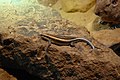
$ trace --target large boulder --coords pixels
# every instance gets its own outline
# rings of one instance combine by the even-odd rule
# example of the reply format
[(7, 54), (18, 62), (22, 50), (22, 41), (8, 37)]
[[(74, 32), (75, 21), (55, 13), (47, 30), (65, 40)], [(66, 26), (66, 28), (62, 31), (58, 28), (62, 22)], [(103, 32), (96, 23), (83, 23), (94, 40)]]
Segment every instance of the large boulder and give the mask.
[(59, 37), (60, 35), (65, 36), (63, 35), (78, 37), (83, 37), (91, 41), (92, 43), (95, 47), (95, 49), (91, 49), (91, 47), (84, 42), (79, 42), (75, 44), (75, 47), (65, 46), (60, 46), (56, 44), (52, 44), (49, 48), (48, 45), (49, 43), (43, 39), (39, 34), (39, 36), (27, 37), (29, 36), (15, 34), (13, 35), (1, 34), (0, 39), (0, 47), (1, 45), (0, 52), (0, 61), (3, 67), (14, 69), (23, 69), (21, 70), (26, 71), (30, 74), (39, 77), (40, 79), (47, 80), (58, 80), (62, 79), (65, 80), (69, 79), (73, 80), (90, 79), (109, 79), (107, 80), (114, 79), (120, 79), (120, 74), (119, 76), (120, 70), (120, 57), (114, 53), (111, 49), (105, 46), (94, 39), (90, 36), (88, 31), (84, 28), (78, 28), (78, 26), (66, 20), (58, 20), (54, 21), (50, 21), (50, 25), (48, 24), (50, 27), (43, 29), (39, 29), (40, 32), (44, 32), (42, 34), (50, 33), (55, 36)]

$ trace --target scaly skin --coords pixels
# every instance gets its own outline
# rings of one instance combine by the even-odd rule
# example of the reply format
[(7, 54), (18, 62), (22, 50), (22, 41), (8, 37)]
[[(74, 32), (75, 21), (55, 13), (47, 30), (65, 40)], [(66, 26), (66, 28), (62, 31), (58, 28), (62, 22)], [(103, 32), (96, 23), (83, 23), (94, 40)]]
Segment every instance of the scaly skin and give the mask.
[(73, 42), (74, 43), (82, 41), (88, 43), (91, 47), (93, 50), (95, 48), (93, 44), (88, 40), (84, 38), (80, 38), (68, 39), (64, 39), (60, 38), (47, 34), (40, 34), (40, 36), (44, 39), (49, 41), (50, 39), (51, 43), (62, 46), (73, 46)]

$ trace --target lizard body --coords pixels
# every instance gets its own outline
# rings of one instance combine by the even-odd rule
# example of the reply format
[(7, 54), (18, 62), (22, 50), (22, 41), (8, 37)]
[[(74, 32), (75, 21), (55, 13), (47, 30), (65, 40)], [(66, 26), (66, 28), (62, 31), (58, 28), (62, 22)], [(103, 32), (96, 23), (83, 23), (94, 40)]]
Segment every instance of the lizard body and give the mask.
[(41, 37), (45, 40), (49, 41), (50, 39), (51, 43), (62, 46), (73, 46), (73, 43), (76, 43), (81, 41), (85, 42), (90, 45), (93, 50), (95, 48), (93, 44), (88, 40), (84, 38), (78, 38), (68, 39), (64, 39), (60, 38), (47, 34), (40, 34)]

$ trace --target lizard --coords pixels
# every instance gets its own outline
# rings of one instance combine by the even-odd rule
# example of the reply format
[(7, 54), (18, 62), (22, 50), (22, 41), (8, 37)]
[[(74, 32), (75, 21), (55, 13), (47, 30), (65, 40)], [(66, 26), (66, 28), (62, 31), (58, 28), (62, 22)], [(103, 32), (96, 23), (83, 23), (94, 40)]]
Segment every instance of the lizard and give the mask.
[(95, 46), (88, 40), (84, 38), (79, 38), (65, 39), (61, 38), (48, 34), (40, 34), (41, 38), (48, 41), (51, 41), (51, 43), (61, 46), (69, 46), (73, 47), (75, 45), (73, 44), (81, 41), (85, 42), (90, 45), (91, 48), (94, 49), (95, 49)]
[[(43, 39), (48, 41), (48, 44), (46, 48), (45, 46), (45, 56), (46, 62), (48, 65), (49, 70), (51, 71), (54, 76), (55, 74), (55, 78), (58, 80), (62, 80), (60, 78), (60, 76), (61, 78), (60, 73), (56, 66), (53, 64), (51, 59), (49, 55), (47, 54), (49, 53), (48, 49), (51, 45), (51, 43), (62, 46), (73, 46), (71, 47), (75, 46), (73, 44), (74, 42), (78, 42), (83, 41), (88, 43), (91, 47), (93, 50), (95, 48), (93, 44), (88, 40), (84, 38), (80, 38), (66, 39), (57, 37), (50, 34), (40, 34), (40, 37)], [(40, 59), (36, 56), (38, 60)], [(66, 37), (65, 35), (64, 37)]]

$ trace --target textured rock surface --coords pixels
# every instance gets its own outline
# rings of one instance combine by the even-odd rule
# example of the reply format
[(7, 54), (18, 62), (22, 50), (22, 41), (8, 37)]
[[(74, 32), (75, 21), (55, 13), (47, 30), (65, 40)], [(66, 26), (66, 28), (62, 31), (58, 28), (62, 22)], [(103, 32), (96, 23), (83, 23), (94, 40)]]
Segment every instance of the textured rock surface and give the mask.
[[(31, 28), (35, 26), (40, 26), (39, 23), (42, 23), (43, 21), (47, 23), (47, 20), (51, 19), (55, 20), (53, 19), (61, 19), (61, 15), (55, 10), (49, 7), (46, 7), (37, 3), (32, 3), (35, 1), (33, 0), (33, 2), (30, 0), (32, 2), (29, 2), (29, 0), (22, 0), (19, 2), (18, 0), (18, 3), (14, 3), (4, 4), (0, 5), (0, 10), (1, 14), (0, 15), (0, 32), (6, 32), (7, 30), (8, 34), (10, 32), (15, 32), (14, 28), (19, 27), (17, 26), (22, 26), (20, 27), (25, 26), (23, 27), (28, 26), (32, 27)], [(43, 23), (42, 27), (45, 24)]]
[(104, 21), (116, 23), (120, 23), (120, 7), (119, 9), (120, 5), (120, 0), (96, 0), (96, 4), (95, 13), (99, 16), (101, 16)]
[[(120, 29), (119, 28), (113, 29), (115, 30), (108, 29), (97, 31), (95, 31), (91, 32), (91, 35), (98, 41), (106, 46), (110, 48), (119, 56), (120, 56), (120, 35), (119, 37), (120, 33)], [(107, 26), (102, 26), (105, 27)], [(97, 27), (97, 26), (96, 25), (96, 27)]]
[[(103, 39), (104, 41), (104, 37), (101, 38), (97, 41), (92, 38), (89, 33), (85, 28), (79, 28), (82, 26), (78, 26), (69, 21), (60, 18), (62, 17), (57, 12), (50, 8), (47, 8), (43, 6), (36, 4), (37, 5), (31, 4), (33, 5), (30, 4), (20, 8), (19, 10), (14, 4), (14, 9), (12, 5), (12, 10), (9, 8), (5, 6), (1, 8), (1, 15), (0, 19), (1, 27), (0, 32), (4, 33), (5, 32), (9, 34), (1, 34), (0, 37), (0, 61), (3, 68), (8, 68), (13, 70), (15, 69), (19, 70), (23, 70), (22, 76), (25, 71), (32, 75), (39, 77), (39, 79), (38, 80), (42, 79), (45, 80), (57, 80), (61, 79), (66, 80), (71, 79), (69, 80), (92, 79), (104, 79), (113, 80), (120, 79), (120, 57), (114, 53), (111, 49), (105, 46), (98, 42), (99, 41)], [(96, 49), (92, 50), (90, 46), (83, 42), (75, 43), (75, 47), (65, 46), (60, 46), (53, 44), (48, 48), (48, 54), (46, 57), (46, 48), (48, 44), (46, 41), (42, 40), (40, 36), (36, 36), (40, 33), (50, 33), (54, 35), (58, 34), (59, 35), (68, 35), (78, 37), (83, 37), (88, 39), (95, 45)], [(94, 19), (93, 14), (93, 8), (91, 8), (90, 11), (85, 12), (87, 13), (83, 13), (77, 12), (78, 15), (72, 13), (73, 17), (77, 16), (75, 17), (82, 19), (81, 23), (85, 25), (89, 22)], [(119, 36), (117, 35), (120, 31), (115, 31), (117, 32), (116, 34), (112, 33), (112, 29), (107, 36), (111, 36), (113, 34), (114, 40), (117, 36), (119, 41)], [(100, 36), (103, 36), (107, 32), (103, 32), (105, 33)], [(110, 42), (111, 45), (115, 42)], [(8, 14), (4, 14), (5, 11)], [(97, 33), (94, 32), (97, 36), (98, 37)], [(109, 43), (105, 45), (109, 46)], [(34, 77), (32, 80), (36, 80)], [(79, 14), (80, 16), (79, 18), (78, 16)], [(25, 80), (27, 79), (25, 76)], [(77, 21), (79, 21), (78, 18)], [(108, 38), (107, 37), (106, 42)], [(19, 79), (22, 80), (24, 79)]]
[(16, 78), (9, 74), (4, 70), (0, 68), (0, 80), (18, 80)]
[(101, 43), (109, 47), (117, 43), (120, 43), (120, 29), (118, 28), (119, 29), (110, 30), (106, 29), (108, 30), (103, 30), (94, 32), (93, 31), (91, 35), (97, 40)]
[[(94, 23), (92, 22), (96, 19), (96, 15), (94, 13), (94, 4), (95, 4), (94, 0), (88, 0), (90, 1), (86, 0), (77, 0), (73, 1), (75, 0), (62, 0), (64, 1), (66, 2), (62, 2), (67, 5), (68, 9), (71, 9), (69, 7), (75, 4), (72, 4), (76, 1), (78, 1), (80, 2), (77, 4), (81, 4), (81, 3), (83, 4), (78, 6), (81, 8), (81, 7), (85, 7), (82, 9), (86, 9), (88, 7), (87, 11), (83, 13), (83, 12), (78, 11), (74, 12), (65, 12), (62, 7), (62, 3), (61, 0), (60, 0), (52, 7), (54, 8), (58, 11), (59, 11), (62, 17), (73, 22), (78, 25), (81, 25), (78, 27), (86, 27), (90, 32), (92, 29), (91, 30), (92, 26), (93, 25), (90, 25), (88, 26), (89, 23)], [(91, 8), (89, 5), (85, 5), (87, 4), (82, 2), (86, 2), (86, 1), (90, 2), (93, 6)], [(74, 2), (70, 4), (69, 5), (65, 3), (68, 2), (72, 2), (70, 1)], [(75, 6), (72, 6), (76, 9), (79, 7), (75, 7), (78, 5)]]
[(85, 12), (89, 10), (93, 5), (94, 7), (95, 1), (96, 0), (61, 0), (62, 9), (66, 12)]
[(73, 36), (71, 35), (75, 36), (73, 35), (78, 34), (80, 35), (78, 36), (85, 37), (89, 35), (89, 33), (86, 29), (82, 27), (83, 28), (79, 28), (79, 26), (75, 24), (74, 24), (71, 22), (67, 20), (63, 19), (58, 19), (54, 20), (44, 20), (38, 23), (37, 22), (33, 23), (36, 25), (34, 26), (19, 26), (14, 28), (15, 32), (13, 34), (15, 33), (20, 34), (27, 36), (31, 36), (38, 35), (41, 33), (48, 33), (62, 35), (70, 35)]
[[(39, 37), (27, 37), (15, 34), (13, 35), (2, 34), (0, 38), (0, 46), (1, 44), (0, 53), (0, 57), (3, 68), (4, 67), (21, 69), (26, 71), (30, 74), (37, 76), (41, 79), (50, 80), (57, 79), (61, 79), (65, 80), (69, 79), (73, 80), (88, 79), (120, 79), (120, 57), (115, 54), (112, 50), (104, 46), (95, 40), (91, 37), (90, 36), (86, 29), (82, 28), (75, 28), (78, 27), (78, 26), (68, 21), (64, 20), (58, 20), (54, 22), (60, 23), (58, 27), (57, 24), (52, 21), (53, 25), (57, 25), (55, 26), (57, 27), (53, 26), (50, 27), (46, 30), (40, 30), (44, 33), (48, 32), (46, 33), (54, 32), (50, 34), (72, 35), (71, 34), (78, 37), (84, 37), (90, 40), (97, 48), (94, 50), (91, 49), (90, 46), (83, 42), (78, 42), (80, 43), (75, 44), (75, 47), (65, 46), (60, 46), (52, 44), (48, 49), (48, 54), (46, 57), (46, 52), (45, 50), (48, 44), (47, 42), (43, 40)], [(61, 27), (60, 25), (61, 23)], [(64, 24), (64, 28), (63, 26)], [(73, 27), (74, 25), (74, 29)]]
[[(46, 7), (41, 5), (36, 2), (36, 0), (6, 0), (4, 1), (0, 1), (0, 13), (1, 11), (0, 18), (0, 33), (5, 33), (3, 32), (10, 34), (12, 33), (13, 35), (16, 31), (16, 27), (17, 29), (17, 33), (24, 34), (22, 35), (27, 35), (29, 33), (29, 29), (27, 33), (27, 29), (23, 27), (31, 28), (34, 27), (38, 28), (36, 27), (43, 27), (46, 23), (47, 25), (47, 20), (50, 19), (54, 20), (55, 19), (60, 19), (61, 17), (59, 13), (55, 10), (54, 10), (51, 8)], [(4, 71), (5, 73), (5, 74), (1, 72), (0, 80), (13, 80), (14, 78), (8, 74), (8, 73)], [(37, 34), (36, 32), (32, 30), (29, 35), (31, 36), (32, 35)], [(21, 76), (20, 74), (19, 78)], [(24, 80), (28, 79), (27, 78), (25, 79)], [(14, 72), (13, 69), (12, 71)], [(19, 79), (22, 80), (23, 80), (23, 79)], [(0, 47), (1, 49), (1, 45)], [(11, 75), (13, 75), (12, 73)]]
[[(90, 26), (92, 25), (88, 26), (89, 23), (94, 21), (96, 17), (96, 15), (94, 13), (94, 6), (88, 9), (88, 11), (84, 12), (85, 13), (77, 11), (75, 12), (66, 12), (63, 10), (61, 4), (62, 6), (61, 1), (62, 0), (60, 0), (52, 7), (54, 8), (58, 11), (59, 11), (62, 17), (73, 22), (78, 25), (81, 25), (78, 27), (85, 27), (90, 30), (90, 29), (92, 26)], [(91, 3), (94, 4), (94, 3), (95, 2)], [(66, 0), (68, 1), (70, 0)], [(89, 26), (90, 28), (88, 28)], [(87, 8), (87, 5), (86, 6)]]

